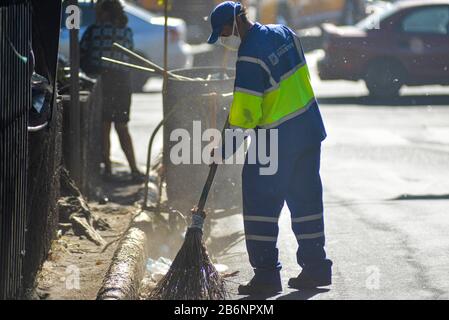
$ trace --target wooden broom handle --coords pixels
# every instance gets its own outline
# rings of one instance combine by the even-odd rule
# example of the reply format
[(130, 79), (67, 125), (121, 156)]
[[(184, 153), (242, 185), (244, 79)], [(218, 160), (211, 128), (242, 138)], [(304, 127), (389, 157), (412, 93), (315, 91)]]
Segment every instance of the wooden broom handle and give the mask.
[[(203, 188), (201, 196), (197, 207), (195, 211), (201, 215), (204, 210), (204, 209), (210, 190), (216, 173), (218, 166), (218, 164), (214, 162), (210, 166), (210, 168), (208, 176), (205, 184)], [(229, 128), (229, 120), (227, 116), (224, 127), (222, 131), (222, 141), (221, 145), (223, 145), (225, 141), (224, 136), (225, 138), (225, 130)]]

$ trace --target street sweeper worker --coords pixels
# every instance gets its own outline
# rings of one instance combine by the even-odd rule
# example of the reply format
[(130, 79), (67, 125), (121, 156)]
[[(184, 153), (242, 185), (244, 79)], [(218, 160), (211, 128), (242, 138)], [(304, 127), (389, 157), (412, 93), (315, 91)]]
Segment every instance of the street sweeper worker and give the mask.
[[(284, 25), (263, 25), (249, 20), (244, 7), (238, 2), (227, 1), (218, 5), (212, 12), (210, 18), (212, 32), (207, 42), (212, 44), (218, 41), (229, 50), (238, 52), (234, 93), (229, 119), (231, 127), (259, 130), (277, 130), (278, 136), (278, 170), (273, 174), (267, 175), (261, 174), (262, 162), (257, 159), (255, 164), (250, 164), (247, 157), (242, 174), (243, 209), (246, 243), (250, 263), (254, 269), (254, 276), (248, 284), (239, 286), (239, 294), (245, 295), (260, 294), (272, 294), (282, 291), (277, 242), (278, 236), (278, 220), (285, 201), (291, 213), (292, 228), (298, 242), (297, 261), (302, 269), (298, 277), (289, 279), (289, 287), (300, 289), (327, 286), (331, 284), (331, 260), (327, 259), (324, 246), (325, 240), (323, 212), (322, 185), (319, 172), (321, 143), (325, 138), (326, 134), (316, 99), (310, 81), (310, 76), (300, 41), (294, 32)], [(251, 144), (260, 145), (259, 135), (255, 134), (256, 141), (251, 140)], [(273, 143), (268, 132), (266, 136), (267, 144)], [(289, 246), (288, 242), (279, 245)], [(268, 146), (264, 150), (271, 150)]]

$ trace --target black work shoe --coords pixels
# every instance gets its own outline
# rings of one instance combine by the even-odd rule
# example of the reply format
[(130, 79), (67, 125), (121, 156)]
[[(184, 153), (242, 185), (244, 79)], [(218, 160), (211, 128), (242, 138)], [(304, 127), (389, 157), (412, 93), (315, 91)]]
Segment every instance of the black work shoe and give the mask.
[(252, 280), (246, 285), (241, 285), (238, 287), (238, 291), (239, 295), (273, 295), (282, 292), (282, 286), (280, 283), (276, 284), (258, 283)]
[(296, 289), (309, 289), (328, 286), (332, 284), (332, 281), (330, 277), (323, 278), (319, 279), (311, 277), (308, 273), (303, 271), (304, 272), (301, 272), (299, 276), (295, 278), (290, 278), (288, 283), (289, 287)]
[(139, 171), (133, 171), (131, 174), (131, 181), (135, 183), (142, 183), (146, 181), (146, 175), (142, 173)]

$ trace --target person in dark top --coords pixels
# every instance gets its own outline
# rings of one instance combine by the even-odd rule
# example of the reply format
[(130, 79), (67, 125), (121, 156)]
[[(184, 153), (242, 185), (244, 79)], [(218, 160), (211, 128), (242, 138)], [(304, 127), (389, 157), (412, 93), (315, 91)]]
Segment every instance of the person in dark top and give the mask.
[(116, 42), (129, 49), (133, 49), (133, 32), (127, 25), (128, 19), (119, 0), (103, 0), (96, 3), (96, 23), (88, 27), (82, 38), (80, 46), (80, 60), (81, 68), (89, 75), (101, 78), (102, 84), (103, 114), (103, 155), (105, 167), (105, 176), (111, 176), (110, 147), (110, 136), (111, 124), (114, 123), (122, 148), (129, 163), (133, 180), (143, 181), (143, 176), (137, 168), (132, 140), (127, 125), (130, 119), (130, 109), (132, 92), (130, 75), (128, 71), (119, 66), (101, 59), (103, 56), (127, 62), (129, 58), (118, 50), (113, 47), (113, 43)]

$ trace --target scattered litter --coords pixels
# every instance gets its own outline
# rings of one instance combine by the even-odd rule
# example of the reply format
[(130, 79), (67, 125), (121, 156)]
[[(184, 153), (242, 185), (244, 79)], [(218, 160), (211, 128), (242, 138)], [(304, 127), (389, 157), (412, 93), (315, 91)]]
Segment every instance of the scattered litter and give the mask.
[(142, 280), (140, 287), (140, 292), (139, 297), (140, 295), (140, 300), (149, 300), (149, 295), (156, 286), (156, 283), (152, 277), (148, 274), (146, 274)]
[(160, 261), (166, 265), (171, 266), (172, 262), (173, 261), (167, 258), (161, 257), (160, 256), (159, 261)]
[(225, 274), (221, 277), (225, 278), (229, 278), (237, 276), (239, 273), (239, 271), (235, 271), (235, 272)]
[(222, 264), (214, 264), (214, 265), (216, 269), (219, 273), (223, 273), (227, 271), (230, 268), (226, 265)]
[(169, 259), (162, 257), (161, 256), (158, 260), (154, 260), (150, 258), (147, 261), (146, 268), (147, 270), (155, 281), (159, 281), (169, 270), (172, 263), (173, 262)]
[[(169, 259), (164, 257), (161, 257), (157, 260), (156, 260), (149, 258), (147, 261), (146, 268), (149, 273), (154, 281), (159, 281), (169, 270), (172, 264), (172, 260)], [(215, 267), (218, 272), (223, 274), (230, 268), (226, 265), (222, 264), (214, 264)], [(235, 272), (231, 274), (233, 275)]]

